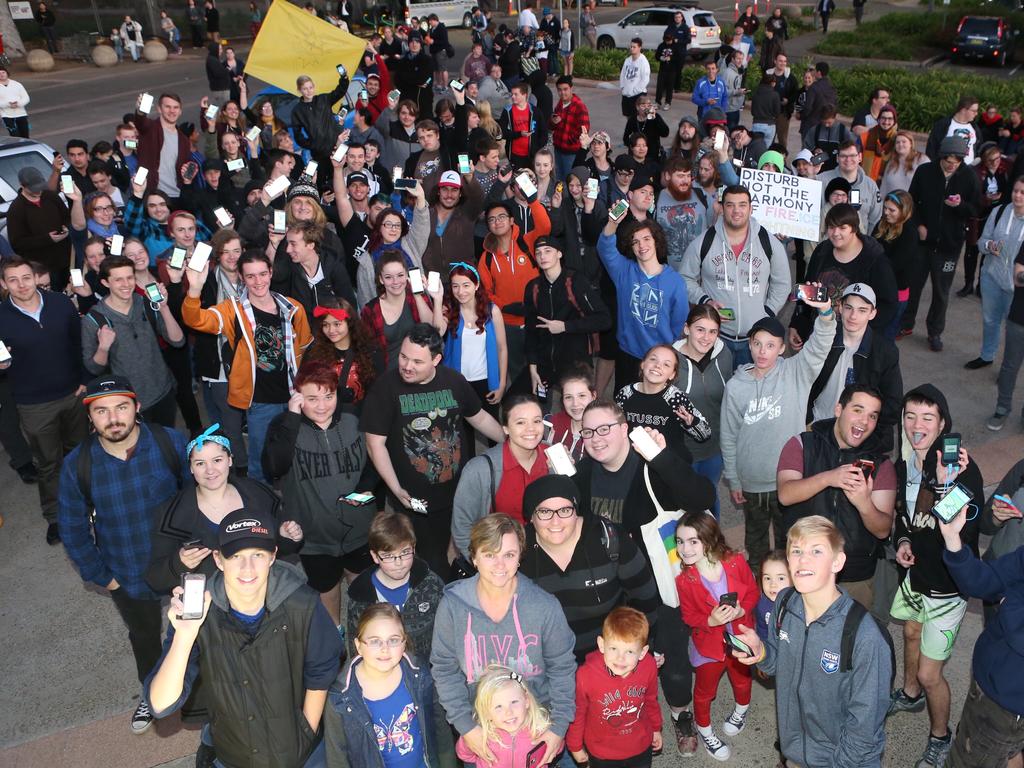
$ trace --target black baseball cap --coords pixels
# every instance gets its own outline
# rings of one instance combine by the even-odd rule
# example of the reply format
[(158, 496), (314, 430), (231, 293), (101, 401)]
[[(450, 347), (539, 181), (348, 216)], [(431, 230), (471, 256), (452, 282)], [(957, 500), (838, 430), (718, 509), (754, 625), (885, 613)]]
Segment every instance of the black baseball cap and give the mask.
[(273, 552), (276, 548), (276, 535), (277, 523), (270, 514), (243, 509), (228, 514), (221, 522), (218, 529), (218, 550), (222, 557), (230, 557), (243, 549), (255, 548)]
[(648, 175), (644, 173), (635, 173), (628, 190), (633, 191), (649, 185), (653, 191), (656, 187), (654, 180)]
[(349, 174), (346, 181), (346, 186), (356, 183), (361, 183), (368, 186), (369, 184), (366, 174), (360, 171), (356, 171)]
[(94, 379), (86, 385), (86, 391), (83, 397), (83, 404), (88, 405), (92, 402), (103, 397), (116, 395), (126, 396), (136, 400), (136, 393), (128, 380), (121, 376), (107, 376)]
[(549, 235), (545, 235), (537, 238), (534, 245), (534, 252), (541, 247), (550, 247), (562, 253), (564, 251), (562, 243), (559, 238)]
[(775, 337), (785, 340), (786, 334), (784, 327), (779, 320), (774, 317), (764, 317), (755, 322), (751, 327), (748, 333), (748, 338), (752, 338), (758, 331), (764, 331)]

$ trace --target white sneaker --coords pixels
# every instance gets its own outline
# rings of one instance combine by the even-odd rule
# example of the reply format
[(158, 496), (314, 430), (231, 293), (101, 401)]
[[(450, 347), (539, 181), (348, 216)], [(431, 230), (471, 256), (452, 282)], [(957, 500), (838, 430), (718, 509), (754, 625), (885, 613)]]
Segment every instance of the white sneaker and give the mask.
[(745, 720), (746, 712), (740, 714), (734, 709), (728, 718), (723, 722), (723, 732), (729, 736), (734, 736), (740, 733), (743, 729), (745, 725)]
[(709, 755), (714, 759), (718, 761), (725, 761), (729, 759), (731, 755), (730, 747), (722, 742), (714, 732), (713, 729), (709, 735), (703, 734), (699, 728), (697, 733)]

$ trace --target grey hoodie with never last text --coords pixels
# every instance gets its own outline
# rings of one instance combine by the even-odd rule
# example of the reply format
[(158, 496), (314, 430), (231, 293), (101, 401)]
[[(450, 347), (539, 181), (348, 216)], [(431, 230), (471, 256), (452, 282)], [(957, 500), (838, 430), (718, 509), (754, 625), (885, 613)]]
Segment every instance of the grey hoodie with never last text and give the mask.
[(889, 688), (892, 672), (891, 651), (877, 624), (868, 616), (862, 619), (854, 641), (852, 665), (849, 671), (842, 671), (841, 641), (844, 624), (853, 599), (840, 588), (840, 597), (819, 617), (808, 624), (802, 596), (794, 593), (788, 603), (777, 635), (777, 614), (784, 592), (777, 597), (769, 622), (764, 659), (757, 665), (760, 670), (776, 677), (776, 704), (781, 751), (786, 758), (806, 768), (879, 768), (885, 744), (884, 722), (889, 703)]

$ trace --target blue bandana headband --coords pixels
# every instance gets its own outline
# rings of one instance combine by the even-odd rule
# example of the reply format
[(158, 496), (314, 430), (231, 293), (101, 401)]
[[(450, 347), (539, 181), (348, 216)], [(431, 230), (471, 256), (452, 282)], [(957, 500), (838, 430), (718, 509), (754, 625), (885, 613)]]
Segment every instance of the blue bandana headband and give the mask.
[(471, 272), (475, 276), (478, 283), (480, 282), (480, 277), (477, 268), (465, 262), (460, 261), (458, 262), (452, 262), (449, 267), (450, 272), (457, 268), (461, 267)]
[(220, 427), (220, 423), (216, 423), (211, 426), (205, 431), (189, 442), (186, 449), (186, 456), (190, 457), (193, 451), (197, 449), (202, 449), (206, 442), (212, 442), (221, 446), (230, 454), (231, 450), (230, 440), (226, 436), (214, 434)]

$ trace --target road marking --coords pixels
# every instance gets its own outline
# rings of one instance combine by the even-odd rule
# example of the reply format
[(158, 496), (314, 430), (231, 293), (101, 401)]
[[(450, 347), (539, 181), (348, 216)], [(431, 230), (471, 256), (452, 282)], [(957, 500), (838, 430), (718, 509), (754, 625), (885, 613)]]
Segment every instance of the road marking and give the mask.
[[(64, 136), (68, 135), (70, 129), (66, 127), (63, 128), (39, 133), (32, 131), (32, 139), (40, 139), (53, 136)], [(107, 119), (85, 124), (76, 124), (73, 129), (77, 131), (102, 126), (110, 127), (112, 122), (109, 117)]]
[[(58, 111), (63, 111), (108, 100), (120, 98), (131, 95), (137, 95), (142, 92), (137, 89), (129, 90), (106, 94), (75, 102), (65, 102), (63, 104), (31, 111), (33, 116)], [(171, 87), (184, 85), (195, 82), (196, 78), (187, 78), (187, 79), (166, 83), (159, 84), (159, 89), (165, 91)]]
[(1022, 65), (1018, 64), (1018, 65), (1014, 67), (1011, 71), (1007, 73), (1007, 78), (1013, 77), (1014, 74), (1020, 69)]

